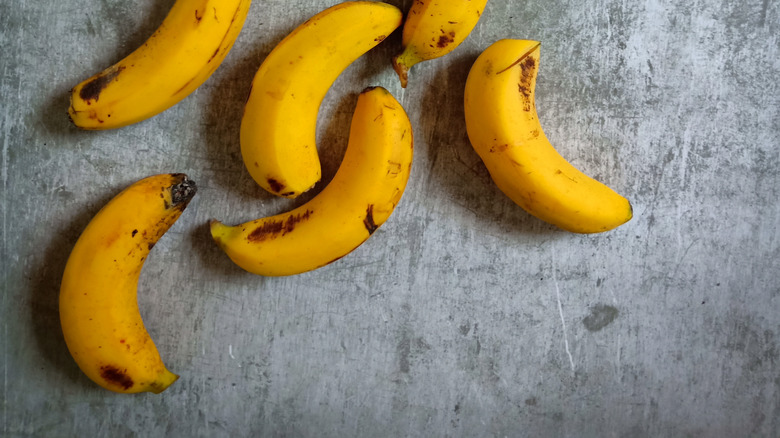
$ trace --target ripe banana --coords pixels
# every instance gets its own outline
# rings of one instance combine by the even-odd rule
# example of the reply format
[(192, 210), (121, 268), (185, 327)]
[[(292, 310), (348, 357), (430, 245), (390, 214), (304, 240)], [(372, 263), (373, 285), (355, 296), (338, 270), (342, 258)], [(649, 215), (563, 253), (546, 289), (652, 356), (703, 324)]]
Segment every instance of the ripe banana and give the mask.
[(387, 220), (402, 196), (410, 173), (413, 151), (412, 128), (406, 112), (387, 90), (376, 87), (364, 90), (359, 97), (352, 120), (349, 140), (344, 159), (332, 181), (316, 196), (303, 205), (289, 212), (248, 222), (232, 227), (215, 220), (210, 223), (212, 237), (234, 262), (247, 271), (263, 276), (280, 276), (298, 274), (324, 266), (346, 255), (363, 243)]
[(196, 192), (195, 183), (182, 174), (166, 174), (152, 176), (138, 181), (121, 192), (99, 211), (80, 236), (69, 257), (62, 280), (59, 301), (61, 323), (66, 343), (73, 357), (83, 372), (97, 384), (109, 390), (122, 393), (162, 392), (179, 377), (166, 369), (154, 344), (144, 326), (137, 303), (137, 285), (144, 262), (153, 246), (180, 216)]
[(352, 62), (382, 41), (400, 25), (403, 13), (397, 8), (382, 2), (350, 1), (335, 5), (319, 13), (301, 25), (279, 43), (263, 62), (254, 78), (242, 120), (240, 134), (242, 157), (249, 172), (258, 184), (273, 194), (294, 198), (314, 186), (321, 179), (321, 169), (315, 141), (315, 130), (320, 104), (334, 81)]
[(566, 230), (579, 233), (593, 233), (607, 231), (632, 219), (632, 208), (629, 201), (601, 183), (587, 176), (566, 161), (552, 146), (542, 130), (535, 106), (535, 88), (540, 56), (540, 43), (535, 41), (503, 39), (493, 44), (480, 55), (470, 70), (465, 87), (465, 116), (468, 136), (475, 150), (482, 159), (495, 183), (506, 195), (532, 215)]
[(393, 66), (399, 77), (402, 87), (406, 88), (408, 81), (408, 72), (411, 67), (420, 62), (441, 57), (451, 52), (464, 41), (476, 25), (486, 5), (487, 0), (415, 0), (406, 18), (403, 30), (402, 41), (403, 49), (401, 53), (393, 58)]
[(177, 0), (159, 28), (144, 44), (118, 63), (80, 83), (72, 89), (69, 115), (74, 124), (83, 129), (96, 130), (118, 128), (147, 119), (171, 107), (187, 96), (209, 78), (226, 56), (240, 32), (248, 12), (251, 0)]

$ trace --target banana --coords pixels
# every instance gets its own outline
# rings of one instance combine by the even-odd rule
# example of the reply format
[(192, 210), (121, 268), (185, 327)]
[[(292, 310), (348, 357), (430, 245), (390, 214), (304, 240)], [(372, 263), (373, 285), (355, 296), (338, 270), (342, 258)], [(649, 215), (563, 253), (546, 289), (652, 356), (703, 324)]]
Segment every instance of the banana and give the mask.
[(632, 208), (629, 201), (605, 185), (585, 175), (564, 159), (549, 142), (542, 129), (535, 106), (535, 88), (540, 56), (540, 43), (535, 41), (504, 39), (494, 43), (479, 56), (470, 70), (465, 87), (465, 117), (468, 136), (473, 147), (483, 161), (495, 183), (506, 195), (532, 215), (566, 230), (578, 233), (595, 233), (610, 230), (632, 219)]
[(215, 241), (237, 265), (250, 272), (266, 276), (281, 276), (298, 274), (324, 266), (348, 254), (370, 237), (388, 218), (401, 198), (409, 177), (413, 153), (413, 138), (411, 124), (403, 108), (388, 91), (380, 87), (365, 89), (359, 96), (352, 120), (349, 140), (343, 161), (331, 182), (318, 194), (308, 202), (289, 212), (255, 220), (231, 227), (213, 219), (210, 223), (211, 233)]
[(179, 378), (164, 366), (157, 349), (144, 326), (137, 303), (137, 289), (139, 277), (146, 258), (157, 241), (176, 221), (196, 193), (195, 183), (182, 174), (167, 174), (148, 177), (133, 184), (117, 195), (96, 214), (78, 239), (68, 259), (62, 280), (59, 301), (61, 324), (68, 349), (83, 372), (92, 380), (104, 388), (120, 393), (161, 392)]
[(252, 0), (177, 0), (160, 26), (144, 44), (118, 63), (80, 83), (71, 90), (71, 102), (68, 112), (73, 123), (80, 128), (91, 130), (113, 129), (132, 124), (149, 118), (171, 107), (186, 97), (210, 77), (223, 60), (233, 45), (242, 28)]
[(261, 187), (276, 195), (294, 198), (314, 186), (321, 179), (321, 169), (315, 141), (315, 132), (320, 104), (334, 81), (352, 62), (382, 41), (402, 23), (402, 13), (398, 8), (382, 2), (352, 1), (338, 4), (319, 13), (301, 25), (280, 42), (266, 58), (254, 77), (241, 124), (240, 135), (242, 158), (250, 174)]
[(485, 8), (487, 0), (415, 0), (407, 15), (402, 34), (402, 52), (393, 58), (393, 66), (399, 77), (402, 87), (406, 88), (408, 81), (408, 72), (411, 67), (420, 62), (441, 57), (451, 52), (463, 42), (475, 27)]

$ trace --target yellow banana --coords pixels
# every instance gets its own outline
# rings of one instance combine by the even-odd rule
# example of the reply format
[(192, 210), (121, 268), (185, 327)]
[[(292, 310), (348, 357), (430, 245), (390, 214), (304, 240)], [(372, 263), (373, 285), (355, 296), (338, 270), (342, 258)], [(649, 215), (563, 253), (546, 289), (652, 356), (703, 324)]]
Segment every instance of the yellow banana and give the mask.
[(242, 156), (248, 171), (258, 184), (273, 194), (293, 198), (311, 188), (321, 179), (321, 169), (315, 141), (315, 132), (319, 106), (332, 84), (342, 71), (363, 54), (378, 44), (401, 25), (402, 13), (398, 8), (381, 2), (352, 1), (338, 4), (319, 13), (298, 27), (275, 47), (262, 64), (254, 78), (241, 124), (240, 137)]
[(465, 93), (465, 114), (468, 136), (475, 150), (482, 159), (495, 183), (506, 195), (532, 215), (566, 230), (579, 233), (593, 233), (607, 231), (632, 219), (632, 208), (629, 201), (603, 184), (587, 176), (566, 161), (552, 146), (542, 130), (535, 107), (535, 88), (540, 56), (540, 43), (535, 41), (505, 39), (496, 42), (485, 50), (474, 63), (467, 78)]
[(402, 39), (403, 51), (393, 58), (393, 66), (399, 77), (402, 87), (407, 87), (409, 69), (417, 63), (438, 58), (450, 53), (464, 41), (476, 25), (484, 10), (487, 0), (415, 0), (408, 13), (404, 25)]
[(94, 130), (118, 128), (147, 119), (171, 107), (187, 96), (209, 78), (226, 56), (241, 30), (250, 6), (250, 0), (177, 0), (159, 28), (144, 44), (118, 63), (80, 83), (72, 89), (69, 115), (74, 124), (80, 128)]
[(413, 138), (411, 124), (403, 108), (388, 91), (380, 87), (365, 89), (359, 97), (352, 120), (349, 140), (343, 161), (333, 179), (319, 194), (303, 205), (289, 212), (248, 222), (232, 227), (215, 220), (211, 220), (211, 233), (214, 240), (237, 265), (250, 272), (266, 276), (280, 276), (297, 274), (324, 266), (344, 256), (362, 244), (381, 225), (386, 221), (401, 198), (409, 176), (413, 152)]
[(144, 326), (137, 303), (137, 285), (144, 262), (153, 246), (180, 216), (196, 192), (196, 185), (183, 174), (154, 175), (134, 183), (116, 196), (96, 214), (78, 239), (69, 257), (62, 280), (59, 303), (61, 323), (66, 343), (73, 357), (83, 372), (97, 384), (112, 391), (123, 393), (151, 392), (158, 393), (164, 390), (178, 378), (165, 367), (155, 346)]

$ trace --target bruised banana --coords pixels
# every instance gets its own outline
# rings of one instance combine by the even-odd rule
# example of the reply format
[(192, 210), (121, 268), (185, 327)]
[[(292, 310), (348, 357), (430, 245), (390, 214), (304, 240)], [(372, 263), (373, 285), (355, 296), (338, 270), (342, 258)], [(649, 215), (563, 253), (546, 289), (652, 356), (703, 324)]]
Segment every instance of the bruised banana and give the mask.
[(83, 129), (97, 130), (118, 128), (145, 120), (171, 107), (187, 96), (208, 79), (224, 59), (234, 43), (242, 28), (250, 6), (250, 0), (177, 0), (160, 26), (146, 42), (125, 58), (112, 66), (82, 82), (72, 89), (69, 116), (75, 125)]
[(149, 252), (161, 236), (173, 225), (196, 193), (195, 183), (182, 174), (165, 174), (148, 177), (133, 184), (117, 195), (97, 213), (80, 236), (69, 257), (62, 280), (59, 299), (60, 319), (66, 343), (70, 352), (80, 368), (89, 378), (102, 387), (119, 393), (162, 392), (179, 377), (166, 368), (142, 321), (137, 301), (137, 291), (139, 276)]
[(349, 140), (343, 161), (333, 179), (319, 194), (303, 205), (289, 212), (248, 222), (231, 227), (213, 219), (210, 224), (213, 239), (238, 266), (252, 273), (267, 276), (281, 276), (298, 274), (324, 266), (348, 254), (370, 237), (388, 218), (400, 200), (409, 177), (413, 153), (413, 138), (411, 124), (403, 108), (388, 91), (380, 87), (365, 89), (358, 98), (352, 121)]
[(535, 41), (503, 39), (493, 44), (480, 55), (470, 70), (465, 87), (465, 117), (468, 136), (472, 145), (485, 164), (493, 180), (506, 195), (532, 215), (568, 231), (579, 233), (595, 233), (610, 230), (632, 219), (632, 207), (628, 200), (605, 185), (587, 176), (564, 159), (549, 142), (542, 129), (535, 106), (535, 88), (540, 56), (540, 43)]
[(255, 75), (242, 119), (240, 133), (242, 158), (250, 174), (259, 185), (273, 194), (290, 198), (295, 198), (315, 185), (321, 178), (320, 163), (315, 141), (315, 132), (320, 104), (334, 81), (354, 61), (379, 43), (401, 25), (402, 13), (398, 8), (382, 2), (352, 1), (338, 4), (319, 13), (298, 27), (277, 45), (264, 61)]
[(393, 58), (393, 66), (399, 77), (402, 87), (406, 88), (408, 81), (408, 72), (410, 68), (420, 62), (441, 57), (451, 52), (463, 42), (475, 27), (485, 8), (487, 0), (415, 0), (407, 15), (403, 30), (402, 41), (403, 48), (402, 52)]

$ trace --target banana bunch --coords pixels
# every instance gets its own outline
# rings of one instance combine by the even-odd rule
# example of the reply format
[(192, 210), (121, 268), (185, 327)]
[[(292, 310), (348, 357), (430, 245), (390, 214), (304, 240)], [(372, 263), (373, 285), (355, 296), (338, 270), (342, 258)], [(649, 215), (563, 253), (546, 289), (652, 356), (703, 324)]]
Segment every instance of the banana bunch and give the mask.
[(416, 64), (428, 60), (439, 58), (451, 52), (462, 43), (472, 31), (478, 22), (487, 3), (487, 0), (415, 0), (406, 18), (402, 36), (403, 51), (393, 58), (393, 66), (398, 75), (403, 89), (407, 86), (409, 69)]
[(568, 231), (579, 233), (595, 233), (610, 230), (632, 219), (632, 208), (629, 201), (605, 185), (587, 176), (566, 161), (552, 146), (542, 130), (535, 106), (535, 88), (540, 56), (540, 43), (535, 41), (503, 39), (493, 44), (480, 55), (471, 68), (465, 86), (465, 115), (467, 131), (471, 144), (483, 161), (496, 185), (511, 199), (532, 215)]
[(142, 267), (153, 246), (176, 221), (196, 193), (196, 184), (184, 174), (165, 174), (148, 177), (133, 184), (117, 195), (96, 214), (78, 239), (68, 259), (62, 280), (59, 299), (60, 317), (63, 332), (69, 351), (83, 372), (97, 384), (109, 390), (122, 393), (161, 392), (179, 378), (166, 368), (142, 321), (137, 302), (137, 286)]
[(406, 112), (386, 89), (379, 87), (365, 89), (359, 96), (351, 124), (348, 144), (343, 161), (331, 182), (318, 194), (308, 202), (289, 212), (248, 222), (234, 226), (227, 226), (216, 220), (211, 221), (211, 233), (214, 240), (237, 265), (252, 273), (267, 276), (280, 276), (298, 274), (324, 266), (348, 254), (370, 237), (388, 218), (400, 200), (409, 177), (413, 153), (413, 141), (412, 128)]
[(352, 1), (338, 4), (317, 14), (298, 27), (278, 44), (263, 62), (254, 78), (241, 123), (240, 140), (243, 160), (251, 176), (263, 188), (276, 195), (294, 198), (313, 187), (321, 178), (321, 169), (315, 141), (315, 131), (320, 104), (334, 81), (352, 62), (385, 39), (402, 23), (402, 13), (398, 8), (382, 2)]
[[(155, 175), (136, 182), (112, 199), (89, 223), (72, 250), (61, 282), (60, 315), (65, 341), (77, 364), (89, 378), (108, 390), (124, 393), (163, 391), (179, 377), (166, 368), (140, 317), (137, 301), (138, 280), (145, 261), (155, 243), (175, 223), (197, 191), (194, 183), (184, 174)], [(399, 102), (383, 87), (367, 87), (357, 98), (344, 159), (332, 181), (311, 200), (287, 212), (230, 226), (213, 219), (209, 228), (214, 241), (234, 263), (250, 273), (266, 276), (289, 276), (313, 270), (344, 257), (366, 241), (392, 214), (403, 194), (409, 178), (413, 156), (413, 130), (408, 116)], [(324, 10), (290, 32), (263, 61), (252, 82), (240, 127), (241, 160), (255, 181), (272, 194), (293, 199), (313, 187), (322, 177), (314, 134), (321, 102), (340, 73), (402, 25), (403, 14), (398, 8), (378, 1), (346, 1)], [(465, 121), (469, 140), (498, 187), (517, 204), (536, 217), (578, 234), (608, 231), (632, 219), (632, 209), (627, 199), (575, 168), (554, 149), (541, 128), (535, 105), (535, 88), (541, 44), (534, 41), (504, 39), (488, 47), (473, 64), (465, 85)], [(161, 26), (142, 47), (111, 67), (72, 88), (70, 119), (83, 129), (114, 129), (149, 118), (177, 103), (204, 82), (220, 64), (236, 40), (246, 18), (251, 0), (177, 0)], [(391, 62), (405, 88), (409, 69), (417, 63), (446, 55), (462, 43), (478, 22), (488, 0), (415, 0), (403, 27), (402, 51)]]
[(160, 26), (146, 42), (125, 58), (110, 67), (78, 84), (71, 90), (71, 102), (68, 113), (73, 123), (82, 129), (97, 130), (117, 128), (145, 120), (171, 107), (186, 97), (208, 79), (225, 58), (239, 34), (247, 15), (251, 0), (177, 0)]

